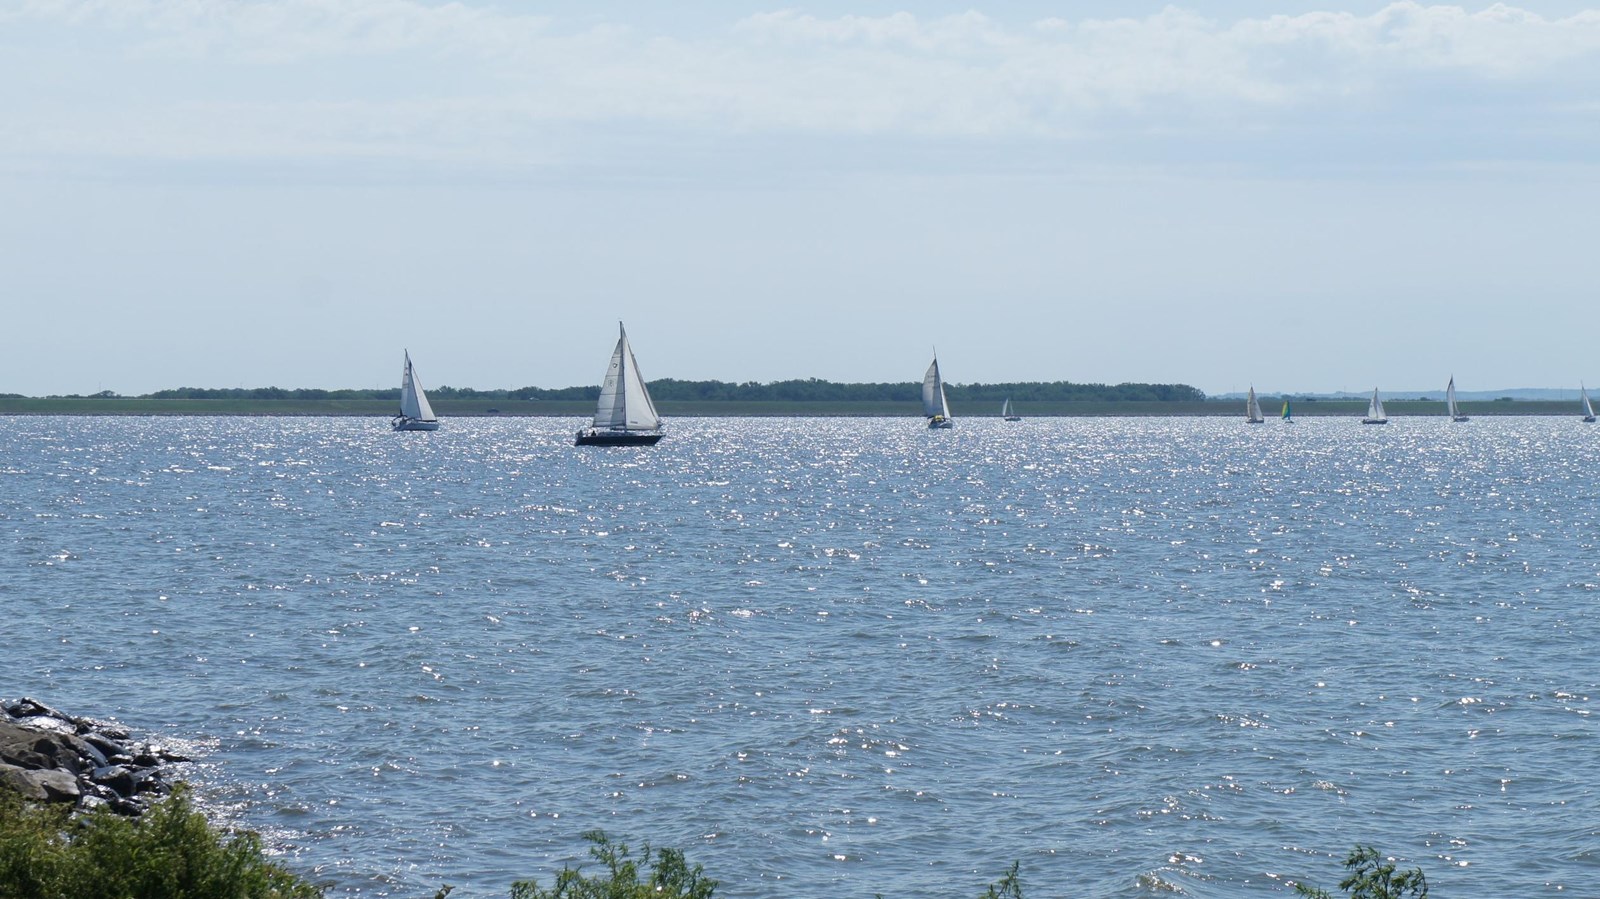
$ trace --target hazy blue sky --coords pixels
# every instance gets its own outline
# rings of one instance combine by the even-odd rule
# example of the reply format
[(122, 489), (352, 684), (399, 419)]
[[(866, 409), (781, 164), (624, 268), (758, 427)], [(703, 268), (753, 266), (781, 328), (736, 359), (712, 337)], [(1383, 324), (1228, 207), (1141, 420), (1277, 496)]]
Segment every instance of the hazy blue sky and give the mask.
[(596, 384), (622, 318), (647, 377), (907, 381), (919, 377), (936, 345), (949, 380), (1185, 381), (1209, 391), (1439, 388), (1452, 372), (1463, 389), (1600, 384), (1594, 313), (1600, 276), (1600, 8), (1565, 2), (1462, 6), (1351, 2), (1007, 2), (1003, 4), (831, 2), (786, 7), (731, 0), (676, 4), (359, 0), (12, 0), (0, 5), (0, 300), (7, 353), (0, 360), (0, 393), (143, 392), (174, 386), (391, 387), (408, 346), (425, 384), (485, 387)]

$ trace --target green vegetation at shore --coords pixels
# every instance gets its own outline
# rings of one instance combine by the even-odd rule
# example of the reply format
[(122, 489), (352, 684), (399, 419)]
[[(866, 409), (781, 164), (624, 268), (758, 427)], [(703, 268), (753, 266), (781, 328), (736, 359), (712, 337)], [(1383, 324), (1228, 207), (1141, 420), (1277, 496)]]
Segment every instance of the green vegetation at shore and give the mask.
[(105, 809), (75, 819), (64, 805), (33, 805), (8, 789), (0, 788), (0, 895), (9, 899), (79, 899), (93, 897), (140, 899), (318, 899), (324, 891), (265, 858), (259, 838), (251, 833), (226, 834), (212, 827), (180, 788), (136, 819), (125, 818)]
[[(121, 817), (106, 809), (74, 817), (67, 806), (30, 803), (11, 790), (0, 788), (0, 895), (9, 899), (76, 899), (87, 896), (127, 899), (322, 899), (324, 889), (268, 859), (255, 833), (219, 831), (194, 807), (184, 786), (137, 818)], [(653, 850), (647, 843), (638, 854), (597, 830), (582, 834), (601, 870), (591, 875), (579, 867), (563, 867), (547, 890), (532, 879), (517, 881), (510, 888), (510, 899), (712, 899), (718, 884), (676, 849)], [(1426, 899), (1429, 889), (1420, 869), (1401, 871), (1371, 848), (1358, 846), (1345, 861), (1347, 875), (1339, 887), (1354, 899)], [(1023, 899), (1020, 865), (1014, 863), (979, 899)], [(1313, 899), (1332, 899), (1330, 893), (1301, 883), (1295, 892)], [(453, 889), (445, 885), (434, 897), (444, 899)]]

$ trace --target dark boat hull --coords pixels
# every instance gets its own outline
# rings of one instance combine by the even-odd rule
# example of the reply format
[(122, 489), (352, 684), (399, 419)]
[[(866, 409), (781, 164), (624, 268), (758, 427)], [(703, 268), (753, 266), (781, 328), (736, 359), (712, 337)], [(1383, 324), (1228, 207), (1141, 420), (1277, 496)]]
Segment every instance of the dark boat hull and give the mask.
[(653, 446), (663, 438), (665, 434), (658, 432), (596, 431), (579, 431), (575, 438), (575, 446)]
[(436, 431), (439, 426), (438, 420), (425, 420), (397, 417), (392, 422), (392, 430), (397, 431)]
[(1389, 423), (1387, 419), (1363, 419), (1361, 423), (1365, 425), (1385, 425)]

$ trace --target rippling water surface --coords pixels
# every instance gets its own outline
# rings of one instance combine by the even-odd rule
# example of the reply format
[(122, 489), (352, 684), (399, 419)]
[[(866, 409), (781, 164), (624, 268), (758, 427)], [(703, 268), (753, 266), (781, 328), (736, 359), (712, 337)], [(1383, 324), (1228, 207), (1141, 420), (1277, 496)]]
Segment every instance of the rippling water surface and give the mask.
[(575, 420), (450, 420), (435, 434), (394, 434), (372, 419), (10, 418), (0, 436), (1, 690), (197, 745), (206, 800), (273, 838), (289, 863), (347, 896), (507, 896), (510, 883), (583, 858), (582, 830), (684, 849), (734, 897), (975, 896), (1017, 859), (1029, 897), (1281, 896), (1298, 876), (1333, 887), (1349, 847), (1368, 842), (1425, 869), (1438, 895), (1593, 895), (1600, 890), (1600, 748), (1593, 714), (1600, 685), (1600, 557), (1595, 554), (1600, 431), (1566, 418), (1399, 419), (1384, 429), (1327, 419), (1250, 427), (1231, 419), (960, 420), (954, 432), (927, 433), (917, 420), (677, 420), (654, 450), (574, 449)]

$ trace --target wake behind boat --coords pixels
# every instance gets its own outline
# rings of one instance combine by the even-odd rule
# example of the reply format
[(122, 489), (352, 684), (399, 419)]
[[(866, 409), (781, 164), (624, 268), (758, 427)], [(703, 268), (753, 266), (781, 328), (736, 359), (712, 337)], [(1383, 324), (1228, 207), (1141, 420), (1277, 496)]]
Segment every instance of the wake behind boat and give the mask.
[(662, 440), (661, 422), (640, 373), (624, 328), (619, 321), (619, 339), (613, 351), (601, 389), (592, 426), (577, 433), (574, 441), (576, 446), (650, 446)]
[(1372, 395), (1366, 417), (1362, 419), (1362, 424), (1379, 425), (1384, 425), (1388, 422), (1382, 402), (1377, 389), (1375, 388)]
[(407, 350), (404, 357), (399, 414), (392, 419), (391, 423), (393, 431), (433, 431), (438, 429), (439, 424), (419, 380), (417, 379)]
[(928, 419), (927, 428), (932, 429), (949, 429), (953, 427), (936, 354), (925, 375), (922, 392), (924, 412)]

